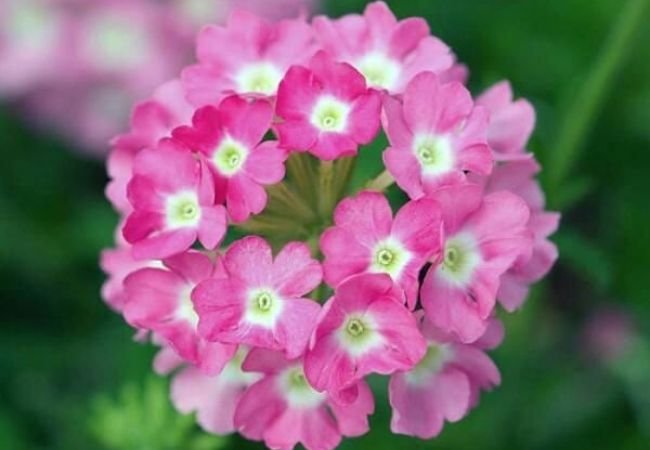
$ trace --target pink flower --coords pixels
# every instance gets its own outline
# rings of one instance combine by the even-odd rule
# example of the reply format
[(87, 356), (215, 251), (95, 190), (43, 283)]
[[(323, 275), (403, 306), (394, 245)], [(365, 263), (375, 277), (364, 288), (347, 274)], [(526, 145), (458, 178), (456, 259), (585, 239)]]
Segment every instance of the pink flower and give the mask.
[(409, 202), (398, 211), (394, 219), (389, 203), (385, 196), (379, 193), (365, 191), (354, 197), (343, 200), (336, 209), (334, 215), (335, 226), (325, 231), (321, 238), (321, 246), (325, 259), (323, 264), (325, 280), (330, 286), (335, 287), (350, 276), (365, 273), (386, 273), (405, 291), (409, 306), (413, 308), (417, 300), (419, 284), (418, 279), (419, 273), (426, 262), (440, 251), (442, 240), (442, 225), (438, 206), (434, 201), (426, 199)]
[(156, 374), (163, 376), (168, 375), (186, 364), (185, 360), (182, 359), (175, 350), (166, 344), (165, 344), (164, 340), (153, 335), (151, 341), (162, 348), (155, 355), (152, 365)]
[(215, 375), (207, 375), (193, 367), (188, 367), (184, 369), (175, 376), (171, 385), (171, 400), (178, 411), (184, 414), (196, 413), (198, 423), (204, 430), (219, 435), (226, 435), (236, 431), (234, 420), (235, 411), (245, 390), (261, 378), (260, 374), (242, 372), (241, 365), (246, 354), (246, 350), (240, 348), (219, 374)]
[(102, 250), (99, 264), (108, 277), (101, 290), (102, 297), (113, 310), (120, 312), (123, 310), (126, 299), (126, 295), (123, 284), (124, 279), (131, 273), (139, 269), (158, 266), (160, 263), (156, 261), (138, 260), (133, 258), (131, 246), (125, 245), (119, 245), (115, 248)]
[(526, 99), (519, 99), (513, 102), (513, 93), (510, 84), (505, 80), (489, 88), (477, 98), (476, 104), (487, 108), (490, 114), (490, 123), (488, 129), (488, 142), (498, 159), (510, 159), (514, 157), (523, 157), (523, 151), (535, 125), (535, 112), (531, 104)]
[[(153, 1), (106, 0), (82, 1), (56, 0), (38, 2), (40, 7), (47, 6), (47, 15), (29, 8), (15, 22), (25, 35), (21, 40), (26, 42), (38, 40), (46, 36), (45, 51), (49, 53), (46, 67), (38, 67), (42, 73), (25, 88), (27, 96), (21, 100), (31, 119), (48, 128), (53, 128), (85, 150), (104, 156), (108, 150), (107, 142), (128, 124), (128, 118), (134, 102), (146, 97), (160, 84), (176, 75), (186, 57), (188, 49), (182, 39), (177, 18), (171, 15), (168, 9)], [(10, 61), (10, 65), (21, 65), (19, 60)], [(15, 3), (27, 3), (21, 0)]]
[[(469, 70), (467, 66), (463, 63), (455, 62), (450, 68), (439, 74), (439, 79), (441, 83), (458, 82), (466, 86), (469, 76)], [(454, 62), (457, 56), (453, 55)]]
[(66, 51), (71, 41), (70, 30), (70, 15), (63, 10), (60, 1), (45, 0), (3, 0), (0, 4), (0, 98), (21, 96), (48, 82), (64, 78), (60, 70), (50, 70), (53, 66), (61, 64), (65, 68), (69, 58)]
[(226, 96), (236, 93), (263, 96), (274, 96), (280, 82), (290, 65), (306, 63), (315, 51), (312, 30), (304, 19), (285, 20), (272, 24), (252, 14), (242, 11), (236, 11), (230, 17), (225, 27), (213, 25), (205, 27), (199, 35), (197, 53), (199, 63), (184, 70), (182, 76), (189, 100), (197, 106), (216, 104)]
[(171, 136), (172, 129), (184, 123), (190, 123), (192, 109), (184, 100), (179, 80), (175, 80), (164, 84), (156, 90), (151, 100), (136, 105), (131, 118), (131, 126), (129, 132), (116, 137), (111, 143), (113, 148), (108, 157), (107, 163), (108, 173), (111, 180), (106, 187), (106, 195), (116, 209), (122, 213), (130, 212), (131, 206), (127, 198), (127, 185), (132, 175), (133, 161), (138, 152), (146, 148), (155, 147), (160, 139)]
[(504, 163), (497, 166), (487, 181), (486, 189), (487, 193), (507, 190), (520, 196), (525, 200), (531, 212), (530, 218), (527, 226), (533, 235), (533, 245), (531, 254), (521, 255), (514, 264), (502, 277), (498, 295), (499, 302), (507, 311), (514, 311), (522, 305), (528, 295), (530, 285), (542, 279), (550, 270), (558, 257), (558, 251), (556, 245), (549, 240), (549, 236), (555, 232), (559, 225), (560, 213), (544, 211), (545, 203), (544, 195), (539, 184), (533, 177), (540, 171), (539, 165), (529, 153), (528, 158)]
[(457, 337), (463, 343), (472, 343), (486, 331), (488, 319), (493, 312), (502, 275), (509, 269), (520, 255), (529, 254), (532, 244), (531, 233), (527, 228), (530, 212), (524, 200), (506, 190), (483, 196), (483, 189), (479, 185), (467, 184), (441, 188), (430, 196), (441, 206), (445, 237), (443, 256), (427, 273), (421, 289), (421, 300), (428, 319), (438, 328)]
[(168, 10), (148, 1), (135, 2), (128, 0), (95, 0), (92, 6), (73, 9), (75, 15), (73, 47), (69, 50), (74, 53), (74, 66), (75, 76), (85, 80), (118, 78), (123, 88), (145, 93), (171, 77), (184, 61), (184, 50), (179, 32), (180, 26)]
[[(507, 83), (496, 84), (475, 102), (465, 86), (469, 71), (446, 45), (433, 36), (422, 17), (398, 21), (385, 3), (373, 2), (360, 14), (334, 19), (316, 18), (311, 27), (303, 16), (273, 24), (246, 12), (233, 12), (226, 26), (205, 26), (198, 39), (198, 63), (134, 108), (129, 131), (112, 140), (107, 195), (120, 215), (115, 249), (104, 251), (101, 262), (108, 279), (102, 290), (105, 300), (136, 329), (136, 340), (162, 347), (153, 362), (156, 373), (172, 376), (171, 397), (180, 413), (194, 414), (202, 429), (215, 434), (237, 433), (277, 450), (334, 450), (344, 438), (366, 434), (375, 403), (366, 376), (388, 375), (393, 432), (429, 439), (439, 434), (446, 423), (461, 420), (478, 404), (481, 393), (500, 383), (500, 373), (485, 351), (499, 345), (504, 331), (495, 317), (497, 300), (510, 312), (521, 305), (530, 285), (547, 273), (558, 255), (548, 236), (557, 228), (559, 215), (545, 211), (544, 196), (536, 179), (539, 167), (525, 146), (534, 124), (534, 110), (525, 100), (515, 100)], [(84, 7), (77, 12), (99, 28), (81, 24), (70, 32), (83, 37), (69, 46), (74, 74), (98, 75), (98, 80), (62, 75), (66, 86), (78, 86), (67, 104), (70, 113), (83, 111), (82, 137), (100, 136), (115, 123), (100, 120), (104, 115), (122, 119), (129, 98), (167, 65), (167, 52), (158, 52), (161, 61), (151, 62), (149, 52), (161, 43), (151, 28), (159, 15), (145, 14), (128, 0), (98, 0), (108, 14)], [(225, 0), (216, 6), (204, 1), (180, 0), (166, 6), (174, 20), (191, 12), (192, 22), (169, 31), (171, 52), (178, 33), (185, 44), (194, 25), (228, 11), (236, 2), (263, 3), (278, 14), (289, 1)], [(360, 147), (381, 145), (380, 125), (390, 144), (373, 156), (384, 160), (386, 171), (372, 170), (373, 180), (358, 179), (354, 166)], [(49, 113), (62, 107), (56, 96), (45, 92), (32, 102)], [(0, 33), (0, 57), (3, 53), (4, 29)], [(56, 55), (62, 68), (70, 59)], [(74, 5), (81, 0), (50, 0)], [(64, 123), (71, 114), (57, 114)], [(308, 242), (288, 242), (298, 236)], [(132, 53), (118, 50), (133, 45)]]
[(251, 236), (235, 242), (226, 253), (224, 263), (227, 274), (227, 279), (210, 279), (202, 282), (192, 294), (193, 299), (200, 318), (199, 331), (207, 340), (248, 345), (277, 350), (284, 350), (291, 359), (302, 354), (307, 343), (320, 308), (317, 302), (303, 297), (319, 285), (322, 278), (322, 270), (319, 262), (311, 258), (309, 247), (297, 242), (287, 244), (273, 260), (272, 249), (262, 238)]
[(266, 0), (222, 0), (216, 1), (194, 0), (173, 0), (170, 6), (175, 14), (179, 15), (187, 30), (188, 38), (194, 39), (196, 32), (202, 27), (208, 24), (225, 22), (232, 11), (243, 10), (251, 12), (263, 18), (273, 20), (295, 17), (310, 11), (319, 3), (315, 0), (274, 0), (270, 2)]
[(403, 295), (387, 274), (366, 274), (350, 278), (338, 286), (333, 297), (324, 307), (305, 358), (305, 373), (312, 386), (317, 390), (339, 396), (346, 401), (353, 400), (358, 393), (355, 387), (357, 382), (370, 373), (390, 374), (398, 370), (409, 370), (423, 357), (426, 350), (426, 343), (417, 326), (415, 318), (403, 304)]
[(160, 143), (156, 149), (147, 149), (139, 153), (134, 164), (134, 175), (128, 186), (128, 195), (133, 211), (129, 216), (123, 229), (124, 238), (133, 245), (133, 256), (139, 259), (162, 259), (182, 252), (191, 247), (198, 238), (207, 249), (214, 249), (222, 239), (226, 230), (226, 215), (224, 206), (214, 204), (214, 190), (212, 178), (204, 163), (193, 158), (190, 152), (178, 147), (174, 142), (168, 140)]
[(218, 108), (211, 106), (202, 107), (194, 115), (191, 128), (187, 126), (178, 128), (173, 132), (174, 139), (182, 142), (189, 148), (204, 155), (208, 164), (212, 170), (216, 189), (216, 201), (220, 203), (224, 201), (232, 220), (236, 222), (243, 222), (252, 214), (259, 214), (266, 207), (267, 195), (263, 186), (276, 183), (282, 180), (285, 174), (284, 163), (287, 156), (285, 151), (280, 149), (275, 141), (261, 142), (270, 127), (273, 116), (273, 110), (271, 104), (263, 100), (250, 101), (236, 96), (231, 96), (222, 101)]
[(369, 143), (379, 131), (381, 104), (379, 91), (368, 89), (362, 75), (348, 64), (334, 62), (323, 52), (319, 52), (311, 61), (309, 69), (301, 66), (292, 66), (280, 84), (277, 101), (277, 114), (282, 120), (276, 127), (282, 147), (295, 151), (307, 151), (324, 160), (331, 160), (344, 156), (356, 155), (358, 146)]
[(393, 411), (391, 429), (394, 433), (410, 435), (425, 439), (431, 439), (441, 432), (445, 421), (456, 422), (463, 418), (478, 402), (481, 390), (488, 390), (501, 383), (498, 369), (483, 350), (497, 346), (503, 338), (503, 332), (500, 322), (492, 320), (484, 338), (471, 345), (457, 343), (451, 337), (425, 321), (422, 327), (428, 342), (427, 353), (414, 369), (406, 372), (398, 372), (391, 377), (389, 388), (390, 401)]
[(421, 18), (409, 18), (398, 22), (386, 4), (382, 2), (374, 2), (367, 6), (363, 15), (348, 15), (334, 21), (322, 16), (314, 18), (313, 25), (317, 37), (324, 49), (336, 58), (349, 63), (362, 73), (370, 86), (386, 90), (392, 93), (402, 93), (409, 82), (415, 75), (423, 71), (440, 73), (451, 67), (453, 59), (448, 47), (441, 41), (431, 35), (427, 22)]
[(124, 308), (124, 315), (127, 321), (136, 328), (149, 330), (153, 332), (176, 351), (184, 360), (200, 368), (207, 373), (212, 374), (219, 373), (236, 350), (236, 346), (208, 342), (199, 337), (197, 332), (198, 318), (191, 300), (191, 293), (200, 282), (211, 277), (220, 276), (219, 261), (213, 263), (208, 256), (198, 252), (190, 251), (164, 260), (165, 268), (143, 268), (129, 275), (124, 282), (126, 297)]
[(457, 82), (441, 84), (437, 76), (429, 72), (418, 74), (408, 85), (402, 101), (388, 97), (384, 98), (387, 122), (385, 128), (391, 146), (384, 153), (384, 161), (388, 170), (402, 189), (413, 199), (418, 199), (443, 184), (454, 184), (465, 181), (465, 171), (486, 175), (492, 170), (492, 157), (486, 139), (488, 117), (485, 109), (473, 106), (471, 95), (463, 85)]
[(626, 361), (634, 360), (634, 348), (640, 337), (637, 321), (630, 311), (611, 305), (600, 305), (590, 312), (580, 334), (581, 351), (591, 359), (604, 364), (619, 365), (624, 357)]
[(372, 394), (366, 382), (360, 381), (355, 386), (359, 394), (353, 403), (343, 405), (331, 396), (317, 391), (311, 387), (304, 374), (301, 360), (288, 360), (280, 353), (257, 349), (252, 351), (245, 360), (243, 367), (246, 371), (262, 372), (263, 378), (248, 389), (242, 397), (235, 413), (235, 423), (239, 432), (246, 437), (253, 440), (264, 440), (269, 448), (281, 450), (292, 450), (299, 442), (308, 450), (333, 450), (339, 445), (342, 436), (359, 436), (365, 434), (369, 429), (367, 416), (374, 411), (374, 402)]

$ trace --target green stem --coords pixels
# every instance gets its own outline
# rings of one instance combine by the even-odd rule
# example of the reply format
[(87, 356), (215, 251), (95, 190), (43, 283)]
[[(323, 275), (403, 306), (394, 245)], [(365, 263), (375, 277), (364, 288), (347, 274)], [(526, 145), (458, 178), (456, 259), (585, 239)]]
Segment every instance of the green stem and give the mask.
[(319, 172), (319, 215), (322, 220), (327, 220), (331, 214), (335, 200), (334, 197), (334, 190), (333, 186), (334, 182), (334, 163), (330, 161), (322, 161), (320, 165)]
[(383, 192), (395, 182), (395, 180), (389, 172), (386, 170), (378, 176), (372, 180), (367, 184), (366, 189), (376, 191)]
[(549, 200), (553, 206), (562, 200), (558, 198), (566, 180), (578, 160), (586, 138), (610, 90), (611, 85), (632, 42), (637, 31), (643, 22), (645, 9), (648, 5), (648, 0), (628, 0), (618, 18), (612, 27), (600, 55), (588, 73), (584, 83), (572, 100), (566, 112), (553, 149), (548, 158), (547, 173)]

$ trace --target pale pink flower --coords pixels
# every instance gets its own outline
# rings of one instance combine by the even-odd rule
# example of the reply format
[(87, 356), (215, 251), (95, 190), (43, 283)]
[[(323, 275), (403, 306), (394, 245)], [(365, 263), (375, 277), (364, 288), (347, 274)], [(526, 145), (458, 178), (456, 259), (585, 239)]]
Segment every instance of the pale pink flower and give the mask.
[(308, 450), (332, 450), (338, 446), (342, 436), (361, 436), (369, 430), (368, 415), (374, 411), (374, 401), (371, 391), (364, 381), (358, 381), (355, 387), (358, 392), (356, 399), (348, 404), (342, 404), (333, 396), (316, 391), (308, 382), (303, 371), (303, 365), (300, 359), (288, 360), (283, 354), (266, 350), (257, 349), (250, 352), (243, 365), (244, 370), (262, 373), (264, 377), (248, 389), (242, 397), (235, 413), (235, 425), (242, 435), (253, 440), (263, 440), (270, 449), (291, 450), (300, 443)]
[(295, 358), (303, 353), (321, 307), (317, 302), (304, 297), (321, 283), (322, 271), (319, 261), (312, 259), (308, 246), (298, 242), (289, 243), (273, 258), (272, 249), (263, 238), (251, 236), (234, 243), (225, 254), (224, 264), (228, 277), (224, 279), (210, 279), (201, 283), (193, 293), (192, 297), (200, 318), (199, 331), (207, 340), (240, 344), (285, 351), (290, 358)]
[[(45, 25), (37, 25), (41, 29), (31, 32), (34, 36), (45, 33), (58, 22), (59, 15), (64, 17), (64, 36), (55, 36), (50, 46), (57, 46), (47, 67), (43, 68), (43, 80), (29, 86), (20, 101), (30, 119), (56, 131), (76, 144), (83, 150), (105, 155), (109, 139), (126, 126), (133, 103), (150, 95), (156, 86), (176, 75), (183, 63), (189, 50), (182, 41), (177, 20), (167, 9), (153, 1), (111, 0), (64, 0), (59, 2), (50, 2), (51, 9)], [(32, 17), (18, 22), (29, 24)]]
[(132, 254), (131, 246), (127, 244), (120, 244), (115, 248), (102, 250), (100, 261), (100, 265), (107, 278), (101, 289), (101, 293), (102, 297), (111, 308), (118, 312), (122, 312), (126, 299), (126, 295), (123, 284), (124, 279), (131, 273), (139, 269), (147, 267), (153, 267), (161, 264), (156, 261), (135, 259)]
[(214, 204), (214, 183), (208, 169), (203, 161), (197, 161), (188, 150), (180, 148), (171, 140), (161, 141), (156, 149), (146, 149), (139, 153), (134, 164), (134, 175), (128, 186), (128, 197), (133, 208), (122, 231), (127, 241), (133, 245), (133, 256), (139, 259), (161, 259), (183, 252), (192, 246), (197, 239), (208, 249), (214, 249), (222, 239), (226, 230), (226, 214), (224, 206)]
[(206, 106), (198, 110), (194, 115), (191, 126), (178, 127), (173, 133), (174, 139), (183, 143), (193, 151), (202, 154), (212, 171), (215, 184), (216, 202), (225, 202), (230, 217), (236, 222), (243, 222), (252, 214), (259, 214), (267, 204), (267, 196), (264, 186), (282, 181), (285, 173), (284, 162), (287, 156), (286, 152), (279, 148), (276, 141), (262, 141), (265, 135), (269, 131), (273, 117), (273, 109), (270, 103), (264, 100), (248, 100), (234, 95), (222, 101), (218, 107)]
[(321, 314), (309, 348), (305, 357), (305, 373), (311, 385), (318, 391), (324, 391), (348, 401), (352, 400), (358, 395), (356, 383), (370, 373), (391, 374), (399, 370), (409, 370), (423, 357), (426, 350), (426, 343), (418, 328), (414, 316), (404, 305), (403, 292), (397, 288), (389, 276), (384, 274), (365, 274), (349, 278), (338, 286), (333, 297), (326, 303)]
[(326, 230), (321, 237), (321, 248), (325, 258), (323, 265), (325, 281), (334, 288), (349, 276), (366, 273), (387, 273), (405, 292), (409, 306), (413, 308), (417, 300), (419, 285), (418, 274), (426, 262), (440, 251), (442, 243), (442, 225), (439, 208), (435, 201), (424, 199), (409, 202), (399, 210), (393, 220), (393, 213), (386, 197), (380, 193), (364, 191), (356, 196), (343, 200), (337, 207), (334, 213), (334, 226)]
[(275, 95), (279, 84), (290, 65), (306, 63), (316, 50), (312, 30), (304, 19), (283, 20), (272, 24), (257, 16), (244, 11), (235, 11), (229, 18), (226, 26), (211, 25), (204, 28), (199, 35), (198, 40), (197, 55), (199, 63), (184, 70), (182, 77), (190, 101), (197, 106), (219, 103), (224, 97), (234, 94), (243, 94), (267, 97)]
[(145, 93), (172, 76), (179, 68), (185, 58), (183, 44), (180, 39), (179, 26), (175, 16), (167, 9), (151, 1), (113, 0), (94, 0), (91, 5), (85, 1), (72, 0), (75, 21), (72, 27), (74, 35), (74, 45), (70, 50), (74, 56), (74, 64), (71, 69), (75, 71), (75, 77), (88, 81), (114, 78), (119, 78), (124, 88), (132, 89), (136, 92)]
[(316, 17), (313, 22), (316, 36), (323, 48), (337, 59), (349, 63), (362, 73), (370, 86), (393, 93), (402, 93), (409, 82), (414, 76), (423, 71), (440, 73), (450, 68), (453, 62), (453, 57), (448, 47), (436, 37), (431, 36), (427, 22), (421, 18), (410, 18), (398, 21), (384, 2), (374, 2), (367, 5), (363, 15), (347, 15), (339, 19), (333, 20), (323, 16)]
[(136, 328), (151, 331), (167, 345), (174, 349), (184, 360), (209, 374), (219, 373), (236, 350), (236, 346), (207, 342), (198, 335), (197, 328), (199, 318), (195, 311), (191, 298), (192, 291), (200, 282), (211, 277), (224, 275), (218, 258), (214, 263), (208, 256), (198, 252), (190, 251), (163, 260), (164, 268), (144, 268), (131, 273), (124, 281), (126, 299), (123, 312), (127, 322)]
[(503, 81), (494, 85), (481, 94), (476, 100), (476, 104), (487, 108), (490, 114), (490, 121), (488, 129), (488, 142), (497, 159), (508, 159), (525, 157), (524, 153), (526, 145), (534, 127), (535, 121), (535, 112), (531, 104), (525, 99), (513, 100), (513, 94), (510, 82)]
[(413, 199), (417, 199), (445, 184), (457, 184), (465, 181), (465, 171), (487, 176), (492, 169), (493, 160), (486, 139), (488, 116), (486, 110), (481, 107), (474, 107), (471, 95), (463, 85), (457, 82), (441, 84), (437, 76), (429, 71), (416, 76), (407, 87), (402, 100), (390, 97), (385, 98), (386, 123), (385, 128), (391, 146), (384, 153), (384, 161), (388, 170), (402, 189)]
[(524, 200), (508, 191), (495, 192), (484, 196), (481, 186), (470, 184), (440, 188), (430, 196), (437, 201), (441, 208), (445, 237), (444, 247), (441, 258), (428, 271), (421, 289), (421, 301), (429, 320), (438, 328), (457, 337), (463, 343), (475, 342), (485, 331), (490, 317), (494, 309), (501, 278), (520, 256), (531, 254), (532, 237), (527, 225), (530, 215), (529, 209)]
[(499, 164), (487, 180), (486, 193), (502, 191), (506, 190), (516, 194), (525, 200), (531, 212), (527, 227), (532, 232), (533, 240), (532, 253), (520, 255), (513, 266), (501, 277), (501, 284), (497, 296), (500, 303), (506, 310), (513, 311), (521, 307), (528, 295), (530, 285), (542, 279), (551, 269), (558, 257), (558, 251), (556, 245), (549, 240), (549, 236), (555, 232), (559, 225), (560, 213), (545, 211), (545, 198), (538, 181), (534, 178), (540, 169), (539, 165), (529, 153), (528, 158)]
[(358, 146), (369, 143), (377, 134), (380, 124), (381, 99), (378, 91), (367, 88), (363, 76), (348, 64), (335, 62), (323, 52), (319, 52), (311, 61), (309, 67), (295, 66), (291, 67), (280, 84), (277, 100), (277, 114), (281, 121), (276, 125), (281, 147), (294, 151), (307, 151), (324, 160), (331, 160), (344, 156), (356, 155)]
[(127, 185), (132, 176), (133, 162), (137, 153), (146, 148), (155, 147), (160, 139), (171, 136), (171, 131), (182, 124), (190, 123), (192, 112), (191, 108), (184, 99), (181, 85), (179, 80), (174, 80), (164, 84), (157, 89), (151, 99), (136, 105), (131, 118), (129, 131), (114, 138), (111, 143), (113, 148), (107, 159), (107, 169), (110, 180), (106, 188), (106, 195), (116, 209), (124, 214), (130, 212), (131, 206), (127, 198)]
[(638, 323), (631, 311), (623, 309), (619, 306), (607, 305), (600, 305), (588, 317), (581, 332), (580, 339), (581, 349), (584, 354), (593, 360), (606, 364), (613, 364), (620, 363), (622, 358), (629, 357), (640, 337), (639, 334)]
[(204, 430), (219, 435), (227, 435), (236, 431), (234, 423), (235, 411), (245, 390), (261, 378), (261, 374), (243, 372), (241, 366), (247, 351), (241, 347), (226, 365), (221, 372), (215, 375), (207, 375), (194, 367), (190, 366), (183, 369), (174, 377), (171, 386), (171, 400), (178, 411), (184, 414), (196, 413), (197, 422)]
[(13, 98), (26, 94), (40, 86), (55, 79), (64, 79), (65, 75), (60, 70), (52, 70), (53, 67), (66, 67), (70, 58), (66, 51), (73, 40), (70, 31), (71, 17), (62, 7), (62, 0), (3, 0), (0, 4), (0, 98)]
[(500, 374), (496, 366), (483, 351), (497, 346), (502, 341), (503, 331), (500, 321), (492, 320), (485, 336), (475, 343), (470, 345), (458, 343), (449, 335), (436, 328), (426, 321), (422, 322), (422, 329), (428, 343), (427, 352), (424, 358), (411, 371), (395, 373), (391, 378), (389, 386), (389, 397), (393, 412), (391, 423), (391, 429), (394, 433), (410, 435), (424, 439), (430, 439), (437, 436), (442, 430), (445, 421), (456, 422), (462, 419), (477, 403), (482, 390), (489, 390), (500, 383)]
[[(439, 74), (439, 78), (442, 83), (458, 82), (466, 86), (469, 76), (469, 69), (464, 63), (455, 62), (450, 68)], [(456, 56), (454, 54), (454, 60), (456, 60)]]
[(316, 9), (320, 1), (316, 0), (275, 0), (272, 2), (265, 0), (230, 0), (231, 8), (234, 10), (239, 9), (253, 12), (260, 16), (273, 20), (277, 20), (282, 18), (303, 15)]
[(176, 370), (186, 365), (185, 360), (180, 357), (176, 351), (165, 343), (164, 339), (156, 337), (154, 333), (151, 340), (153, 344), (160, 346), (160, 350), (155, 355), (152, 363), (152, 367), (156, 374), (164, 376), (170, 374)]

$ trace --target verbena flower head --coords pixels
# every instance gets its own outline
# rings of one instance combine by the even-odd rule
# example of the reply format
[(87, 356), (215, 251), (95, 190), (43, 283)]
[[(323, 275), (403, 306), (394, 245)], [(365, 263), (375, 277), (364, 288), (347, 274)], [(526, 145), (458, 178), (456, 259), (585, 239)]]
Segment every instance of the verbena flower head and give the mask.
[[(445, 422), (457, 422), (478, 404), (480, 393), (501, 383), (498, 369), (485, 352), (499, 345), (504, 333), (494, 315), (521, 307), (529, 288), (549, 271), (558, 254), (549, 237), (557, 227), (559, 215), (545, 211), (543, 194), (535, 178), (540, 167), (525, 147), (535, 119), (531, 105), (523, 99), (514, 101), (510, 85), (501, 82), (475, 101), (464, 83), (467, 72), (444, 43), (431, 35), (424, 19), (397, 20), (384, 3), (370, 3), (363, 16), (286, 20), (273, 24), (248, 13), (234, 13), (225, 26), (207, 26), (198, 39), (199, 62), (135, 108), (129, 131), (113, 140), (107, 195), (121, 216), (116, 248), (103, 253), (102, 266), (109, 276), (103, 291), (106, 300), (143, 338), (149, 336), (162, 348), (154, 364), (159, 373), (175, 372), (171, 398), (181, 413), (197, 412), (197, 420), (207, 432), (221, 434), (236, 432), (274, 448), (290, 450), (300, 443), (309, 450), (333, 450), (343, 438), (366, 434), (375, 399), (365, 380), (370, 375), (388, 376), (393, 432), (428, 439), (440, 434)], [(385, 166), (374, 174), (358, 161), (359, 155)]]

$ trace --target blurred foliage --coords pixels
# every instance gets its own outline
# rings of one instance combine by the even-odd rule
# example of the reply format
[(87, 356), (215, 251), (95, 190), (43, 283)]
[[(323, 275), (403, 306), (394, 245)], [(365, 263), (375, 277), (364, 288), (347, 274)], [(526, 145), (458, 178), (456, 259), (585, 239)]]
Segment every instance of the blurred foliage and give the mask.
[(109, 450), (219, 450), (226, 441), (197, 431), (196, 423), (193, 416), (180, 416), (170, 403), (168, 383), (156, 378), (150, 377), (142, 389), (139, 383), (131, 383), (124, 386), (121, 390), (117, 401), (113, 401), (108, 395), (101, 395), (94, 400), (89, 425), (95, 438)]
[[(508, 339), (493, 355), (502, 371), (503, 385), (494, 393), (483, 396), (480, 407), (459, 424), (449, 425), (440, 438), (426, 443), (389, 434), (385, 393), (378, 396), (372, 434), (344, 443), (342, 449), (455, 449), (550, 448), (647, 449), (650, 438), (649, 364), (650, 285), (646, 277), (650, 264), (649, 149), (650, 139), (650, 12), (642, 7), (646, 0), (404, 0), (389, 2), (399, 16), (424, 15), (437, 35), (450, 44), (471, 70), (470, 88), (476, 93), (502, 78), (510, 79), (517, 94), (531, 99), (538, 113), (538, 125), (530, 147), (544, 164), (544, 182), (551, 204), (563, 206), (562, 228), (557, 237), (562, 257), (549, 279), (536, 289), (522, 312), (506, 317)], [(30, 128), (12, 104), (0, 105), (0, 308), (0, 450), (173, 449), (261, 449), (258, 444), (200, 436), (191, 419), (172, 412), (161, 380), (150, 380), (153, 349), (133, 343), (132, 332), (101, 301), (98, 293), (103, 277), (96, 265), (100, 249), (111, 244), (116, 218), (103, 197), (105, 178), (102, 162), (83, 157), (59, 139)], [(609, 302), (630, 310), (639, 325), (638, 344), (633, 352), (607, 365), (584, 358), (579, 334), (594, 308)], [(363, 9), (364, 0), (330, 0), (324, 7), (329, 14), (338, 15)], [(372, 152), (365, 152), (352, 184), (378, 172), (371, 162)], [(616, 22), (626, 22), (630, 32), (610, 32)]]

